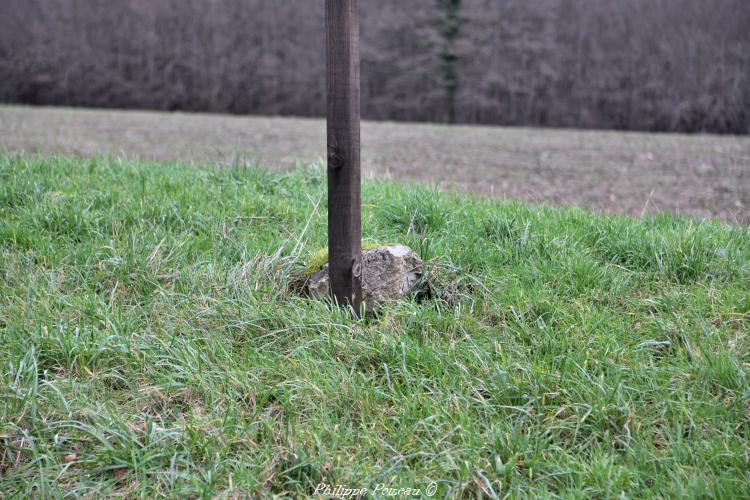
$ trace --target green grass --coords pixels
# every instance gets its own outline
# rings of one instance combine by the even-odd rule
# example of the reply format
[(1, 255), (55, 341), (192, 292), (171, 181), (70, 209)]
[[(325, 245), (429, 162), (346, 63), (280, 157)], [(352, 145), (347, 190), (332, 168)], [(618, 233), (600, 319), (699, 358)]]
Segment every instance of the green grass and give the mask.
[(202, 168), (111, 159), (44, 158), (0, 154), (0, 492), (9, 497), (98, 495), (200, 497), (312, 493), (317, 482), (374, 488), (378, 483), (421, 488), (436, 480), (439, 497), (485, 495), (588, 497), (746, 497), (750, 495), (750, 237), (748, 228), (660, 215), (634, 219), (488, 200), (385, 182), (366, 182), (363, 187), (363, 232), (367, 240), (407, 243), (426, 260), (432, 300), (409, 300), (362, 320), (301, 296), (294, 286), (315, 250), (325, 246), (325, 170), (312, 167), (285, 175), (244, 168)]

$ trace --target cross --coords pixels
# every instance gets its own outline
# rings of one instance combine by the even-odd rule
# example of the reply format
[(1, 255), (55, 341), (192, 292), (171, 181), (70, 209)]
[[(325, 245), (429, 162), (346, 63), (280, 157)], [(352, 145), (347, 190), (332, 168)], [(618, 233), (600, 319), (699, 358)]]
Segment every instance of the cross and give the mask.
[(328, 218), (329, 277), (334, 302), (340, 305), (349, 305), (358, 315), (362, 299), (361, 284), (361, 218), (360, 185), (360, 66), (359, 35), (359, 0), (326, 0), (326, 32), (327, 140)]

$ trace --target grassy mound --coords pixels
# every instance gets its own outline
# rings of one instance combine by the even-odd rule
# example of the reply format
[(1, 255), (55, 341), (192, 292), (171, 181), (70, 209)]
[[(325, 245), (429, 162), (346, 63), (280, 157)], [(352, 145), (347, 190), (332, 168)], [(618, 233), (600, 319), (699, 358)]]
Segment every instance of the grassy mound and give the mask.
[(440, 495), (509, 493), (584, 496), (750, 496), (750, 233), (745, 229), (663, 215), (638, 220), (488, 200), (370, 181), (363, 186), (363, 233), (369, 240), (404, 242), (430, 261), (433, 285), (446, 287), (433, 301), (407, 301), (374, 318), (352, 321), (346, 313), (300, 297), (288, 285), (325, 241), (325, 172), (312, 167), (286, 176), (241, 168), (217, 169), (99, 159), (90, 160), (3, 155), (0, 164), (0, 491), (11, 497), (35, 495), (220, 496), (312, 493), (318, 483), (375, 489), (378, 484), (424, 489), (434, 480)]

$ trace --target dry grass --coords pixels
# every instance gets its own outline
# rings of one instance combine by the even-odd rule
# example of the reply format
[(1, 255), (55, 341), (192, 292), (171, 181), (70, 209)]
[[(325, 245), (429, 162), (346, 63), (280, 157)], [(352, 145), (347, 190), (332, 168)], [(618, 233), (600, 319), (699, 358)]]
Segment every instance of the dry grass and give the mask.
[[(639, 215), (645, 211), (668, 210), (699, 217), (717, 217), (734, 223), (750, 221), (750, 138), (558, 130), (381, 123), (365, 123), (363, 127), (363, 155), (366, 174), (387, 175), (399, 180), (424, 181), (468, 189), (497, 197), (580, 206), (595, 210)], [(105, 151), (148, 159), (192, 161), (227, 161), (236, 155), (254, 159), (262, 166), (287, 168), (299, 162), (306, 163), (319, 159), (325, 150), (323, 120), (143, 112), (103, 111), (55, 108), (0, 107), (0, 149), (48, 153), (72, 153), (86, 156)]]

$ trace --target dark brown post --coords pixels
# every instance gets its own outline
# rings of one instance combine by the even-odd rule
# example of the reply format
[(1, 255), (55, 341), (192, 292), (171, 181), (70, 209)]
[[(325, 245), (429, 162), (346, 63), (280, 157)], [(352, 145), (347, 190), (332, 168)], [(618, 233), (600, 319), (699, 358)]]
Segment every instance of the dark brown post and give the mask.
[(327, 66), (327, 125), (329, 273), (333, 298), (339, 305), (351, 305), (358, 314), (361, 301), (361, 264), (360, 149), (360, 63), (359, 40), (359, 0), (326, 0)]

